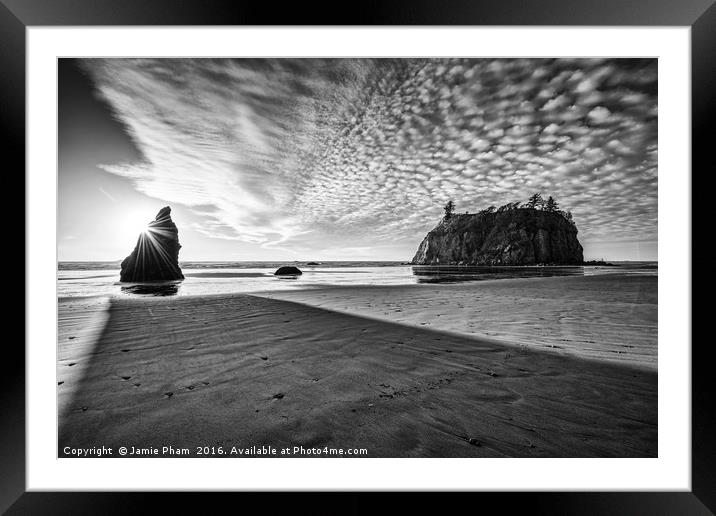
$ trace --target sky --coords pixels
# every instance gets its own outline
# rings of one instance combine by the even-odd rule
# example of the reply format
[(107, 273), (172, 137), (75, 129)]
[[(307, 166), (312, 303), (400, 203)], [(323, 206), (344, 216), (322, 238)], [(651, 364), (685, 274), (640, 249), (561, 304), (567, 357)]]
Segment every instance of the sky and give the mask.
[(170, 59), (111, 59), (60, 59), (58, 78), (58, 252), (60, 261), (120, 260), (130, 253), (139, 233), (163, 206), (170, 205), (182, 247), (179, 260), (383, 260), (410, 261), (425, 234), (440, 221), (446, 201), (453, 200), (459, 214), (526, 199), (535, 192), (554, 196), (562, 209), (572, 211), (586, 259), (657, 260), (657, 61), (653, 59)]

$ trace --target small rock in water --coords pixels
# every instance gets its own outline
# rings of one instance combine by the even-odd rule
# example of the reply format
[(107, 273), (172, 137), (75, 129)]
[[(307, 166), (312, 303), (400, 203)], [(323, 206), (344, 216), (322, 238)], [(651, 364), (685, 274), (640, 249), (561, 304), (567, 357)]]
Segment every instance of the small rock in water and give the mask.
[(294, 266), (282, 266), (273, 274), (276, 275), (287, 275), (292, 276), (299, 275), (303, 274), (301, 270)]
[(468, 441), (469, 444), (476, 446), (481, 446), (481, 442), (478, 440), (474, 438), (469, 438)]

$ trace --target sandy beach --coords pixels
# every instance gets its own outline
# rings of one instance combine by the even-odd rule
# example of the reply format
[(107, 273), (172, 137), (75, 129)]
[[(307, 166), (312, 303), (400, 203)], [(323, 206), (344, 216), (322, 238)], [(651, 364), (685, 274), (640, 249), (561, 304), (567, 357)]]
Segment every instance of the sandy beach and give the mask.
[(368, 457), (657, 457), (656, 278), (614, 276), (499, 280), (450, 285), (421, 285), (382, 287), (319, 288), (280, 292), (156, 298), (121, 297), (60, 300), (59, 307), (58, 393), (60, 457), (64, 447), (112, 446), (160, 447), (235, 446), (366, 448)]

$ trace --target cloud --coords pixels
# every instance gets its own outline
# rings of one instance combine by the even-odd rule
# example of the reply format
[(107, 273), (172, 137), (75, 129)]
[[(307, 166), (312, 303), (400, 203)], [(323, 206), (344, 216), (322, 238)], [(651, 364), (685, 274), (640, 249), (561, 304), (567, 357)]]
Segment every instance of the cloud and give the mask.
[(471, 211), (526, 198), (537, 190), (557, 197), (563, 207), (572, 209), (583, 239), (656, 238), (656, 205), (656, 60), (551, 59), (101, 59), (87, 59), (82, 63), (142, 154), (138, 163), (104, 163), (103, 170), (130, 179), (138, 190), (150, 196), (191, 208), (201, 220), (195, 229), (208, 236), (264, 245), (324, 249), (326, 245), (361, 248), (408, 240), (416, 242), (438, 221), (445, 201), (454, 199), (460, 211)]
[(569, 98), (565, 95), (560, 95), (554, 98), (551, 98), (546, 102), (542, 108), (542, 110), (547, 111), (559, 110), (569, 105)]
[(597, 106), (590, 111), (587, 116), (588, 120), (597, 124), (609, 121), (611, 113), (607, 108), (601, 106)]

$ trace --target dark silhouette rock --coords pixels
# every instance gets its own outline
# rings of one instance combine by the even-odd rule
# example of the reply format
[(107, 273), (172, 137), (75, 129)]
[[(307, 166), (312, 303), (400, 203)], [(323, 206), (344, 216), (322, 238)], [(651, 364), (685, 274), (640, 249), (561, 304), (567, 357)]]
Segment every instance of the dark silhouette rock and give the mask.
[(184, 279), (183, 275), (178, 263), (178, 254), (181, 247), (178, 238), (178, 230), (171, 218), (171, 208), (167, 206), (161, 209), (154, 220), (148, 225), (147, 230), (140, 234), (135, 247), (131, 254), (124, 259), (121, 264), (120, 281), (125, 282), (149, 282), (179, 280)]
[(273, 274), (276, 275), (301, 275), (302, 271), (296, 267), (294, 266), (282, 266)]
[(551, 212), (528, 208), (519, 208), (498, 212), (482, 212), (475, 214), (454, 214), (449, 218), (444, 218), (422, 241), (411, 263), (415, 265), (457, 264), (472, 265), (579, 265), (583, 263), (583, 249), (577, 238), (577, 226), (559, 212)]

